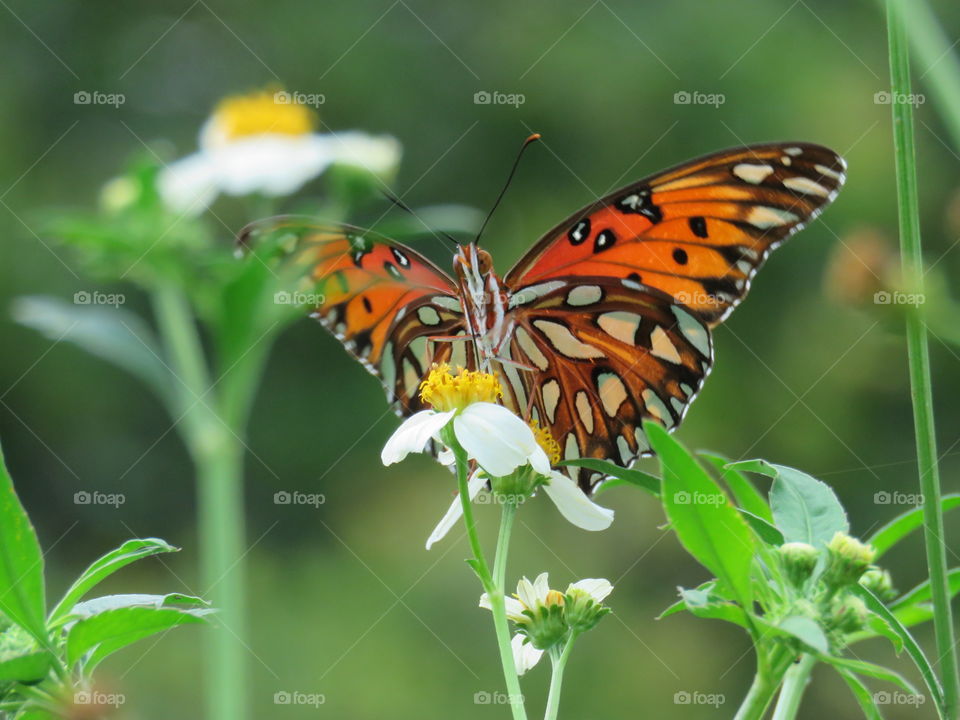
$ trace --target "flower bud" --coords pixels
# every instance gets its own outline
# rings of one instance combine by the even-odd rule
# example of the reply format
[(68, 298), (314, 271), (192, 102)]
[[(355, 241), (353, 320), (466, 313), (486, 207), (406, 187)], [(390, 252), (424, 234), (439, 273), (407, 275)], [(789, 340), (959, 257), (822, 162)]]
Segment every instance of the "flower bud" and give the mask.
[(596, 601), (593, 595), (583, 589), (571, 587), (565, 596), (566, 618), (568, 624), (573, 631), (579, 633), (592, 629), (602, 617), (610, 612), (609, 608)]
[(876, 553), (875, 548), (841, 532), (837, 532), (827, 546), (827, 563), (823, 578), (825, 584), (830, 588), (835, 589), (858, 582), (873, 560)]
[(849, 634), (859, 631), (865, 627), (870, 613), (863, 601), (858, 597), (851, 595), (847, 595), (841, 598), (836, 598), (832, 603), (829, 621), (831, 628), (843, 634)]
[(893, 585), (891, 575), (887, 570), (876, 567), (870, 567), (859, 580), (860, 584), (871, 591), (884, 602), (888, 602), (896, 598), (897, 592)]
[(812, 545), (802, 542), (790, 542), (783, 545), (779, 548), (779, 552), (785, 573), (790, 583), (799, 590), (811, 576), (819, 558), (819, 551)]

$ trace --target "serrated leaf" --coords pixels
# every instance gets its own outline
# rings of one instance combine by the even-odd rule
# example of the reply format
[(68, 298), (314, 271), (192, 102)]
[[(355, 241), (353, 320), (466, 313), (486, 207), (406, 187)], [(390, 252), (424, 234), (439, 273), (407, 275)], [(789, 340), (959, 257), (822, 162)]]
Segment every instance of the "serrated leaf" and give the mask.
[(55, 626), (70, 613), (77, 601), (103, 580), (127, 565), (140, 559), (160, 553), (177, 552), (179, 549), (158, 538), (132, 539), (101, 557), (87, 568), (67, 591), (50, 615), (49, 624)]
[(122, 607), (117, 609), (107, 610), (75, 623), (68, 632), (66, 648), (68, 664), (72, 665), (83, 660), (84, 671), (89, 674), (107, 656), (141, 639), (183, 624), (204, 622), (209, 610), (183, 610), (171, 608)]
[(785, 542), (804, 542), (818, 547), (827, 544), (836, 532), (849, 532), (849, 524), (845, 511), (831, 488), (824, 483), (801, 471), (785, 466), (772, 464), (762, 460), (751, 460), (731, 464), (727, 467), (764, 474), (773, 479), (770, 495), (770, 504), (776, 526), (783, 534)]
[(755, 546), (752, 533), (738, 511), (730, 502), (726, 495), (700, 464), (659, 424), (647, 421), (644, 425), (644, 430), (661, 463), (662, 477), (661, 499), (676, 534), (686, 549), (732, 591), (735, 599), (745, 608), (751, 607), (753, 602), (751, 574)]
[(45, 617), (44, 563), (38, 539), (28, 516), (17, 495), (0, 450), (0, 612), (28, 632), (45, 648), (49, 643), (46, 630)]
[(916, 665), (941, 712), (945, 717), (944, 692), (931, 665), (917, 642), (909, 631), (881, 600), (867, 588), (856, 584), (851, 591), (863, 600), (869, 610), (879, 616), (900, 638), (907, 652)]

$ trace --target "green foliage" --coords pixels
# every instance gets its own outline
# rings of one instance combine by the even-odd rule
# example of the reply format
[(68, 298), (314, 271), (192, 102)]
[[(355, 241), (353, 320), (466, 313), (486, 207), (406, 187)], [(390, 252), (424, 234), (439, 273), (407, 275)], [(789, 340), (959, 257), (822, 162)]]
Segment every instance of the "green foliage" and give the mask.
[(183, 595), (111, 595), (78, 602), (102, 581), (131, 562), (159, 553), (175, 552), (177, 548), (153, 538), (131, 540), (93, 562), (69, 588), (59, 603), (46, 615), (42, 556), (39, 543), (27, 514), (15, 492), (12, 482), (0, 455), (0, 710), (16, 709), (18, 718), (53, 718), (68, 715), (68, 707), (59, 705), (57, 698), (70, 698), (75, 691), (87, 688), (90, 674), (103, 659), (140, 639), (183, 624), (203, 622), (211, 611), (202, 599)]

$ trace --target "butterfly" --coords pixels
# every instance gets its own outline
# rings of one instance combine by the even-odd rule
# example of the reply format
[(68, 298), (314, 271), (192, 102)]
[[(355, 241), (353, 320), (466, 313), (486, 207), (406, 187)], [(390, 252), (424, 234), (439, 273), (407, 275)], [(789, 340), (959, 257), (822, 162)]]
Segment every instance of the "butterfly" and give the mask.
[[(434, 362), (497, 372), (504, 383), (504, 404), (522, 417), (548, 428), (560, 445), (563, 459), (598, 458), (628, 467), (639, 457), (651, 454), (641, 423), (651, 418), (671, 430), (677, 428), (714, 363), (711, 332), (747, 294), (752, 279), (771, 251), (821, 212), (835, 198), (845, 179), (845, 162), (837, 153), (819, 145), (788, 142), (735, 148), (704, 156), (627, 185), (573, 214), (544, 235), (502, 278), (494, 271), (491, 255), (475, 242), (456, 247), (452, 277), (414, 250), (373, 232), (349, 226), (323, 224), (292, 217), (267, 219), (247, 227), (240, 240), (247, 244), (267, 234), (280, 235), (320, 298), (311, 313), (385, 386), (389, 400), (403, 416), (424, 409), (417, 389)], [(572, 478), (589, 493), (604, 477), (583, 467), (567, 466)]]

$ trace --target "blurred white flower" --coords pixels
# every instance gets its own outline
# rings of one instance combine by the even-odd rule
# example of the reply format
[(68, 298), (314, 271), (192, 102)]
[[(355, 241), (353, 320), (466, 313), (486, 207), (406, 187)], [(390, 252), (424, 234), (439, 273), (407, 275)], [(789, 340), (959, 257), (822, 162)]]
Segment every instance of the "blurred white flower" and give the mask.
[(199, 151), (172, 163), (162, 170), (158, 179), (158, 189), (165, 203), (173, 210), (198, 214), (221, 193), (238, 196), (259, 193), (270, 197), (291, 194), (336, 162), (363, 168), (376, 175), (387, 175), (396, 169), (402, 148), (395, 138), (388, 136), (373, 136), (357, 131), (324, 134), (313, 132), (317, 117), (307, 106), (289, 101), (288, 93), (261, 91), (222, 99), (200, 131)]

